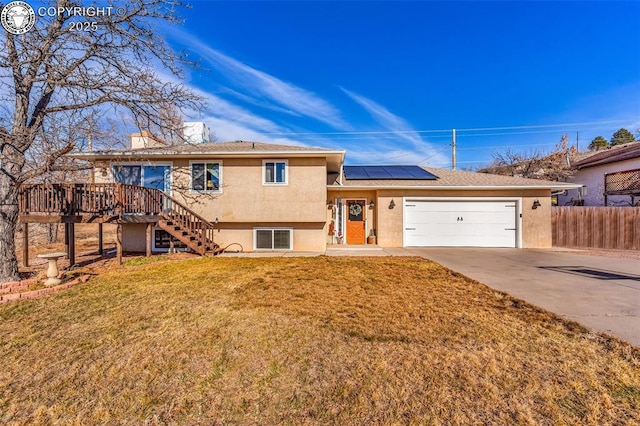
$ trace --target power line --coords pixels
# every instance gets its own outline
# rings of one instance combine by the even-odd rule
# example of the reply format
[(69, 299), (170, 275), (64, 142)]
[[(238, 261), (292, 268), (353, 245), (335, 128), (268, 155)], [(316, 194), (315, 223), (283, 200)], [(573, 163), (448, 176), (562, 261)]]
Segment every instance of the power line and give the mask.
[(387, 131), (355, 131), (333, 132), (266, 132), (262, 134), (269, 135), (358, 135), (381, 134), (402, 134), (425, 133), (439, 133), (450, 132), (452, 129), (443, 129), (439, 130), (409, 130)]
[(493, 127), (481, 128), (476, 128), (458, 129), (464, 131), (477, 131), (500, 130), (527, 129), (540, 128), (562, 127), (573, 126), (579, 126), (597, 124), (608, 124), (619, 123), (629, 121), (627, 120), (608, 120), (610, 121), (588, 122), (568, 123), (556, 124), (540, 125), (518, 126)]
[[(568, 133), (574, 131), (564, 129), (562, 130), (544, 130), (536, 131), (514, 132), (484, 133), (458, 134), (464, 138), (477, 137), (505, 136), (520, 135), (551, 134), (556, 134), (559, 132), (563, 132)], [(334, 137), (330, 139), (334, 141), (341, 140), (347, 141), (358, 140), (372, 140), (370, 135), (355, 135), (344, 135), (341, 137)], [(375, 137), (378, 139), (398, 140), (397, 135), (394, 133), (379, 135)], [(449, 134), (430, 136), (426, 139), (427, 142), (434, 139), (451, 139), (450, 132)], [(603, 127), (590, 127), (588, 128), (582, 128), (581, 131), (589, 131), (606, 130), (609, 128)], [(307, 135), (301, 135), (310, 137), (314, 135), (311, 134)]]
[[(565, 130), (549, 130), (526, 132), (511, 132), (489, 133), (465, 134), (461, 136), (468, 137), (473, 137), (496, 136), (509, 136), (513, 135), (536, 134), (547, 134), (556, 133), (560, 131), (562, 132), (569, 133), (569, 130), (563, 129)], [(606, 130), (609, 128), (599, 127), (594, 127), (590, 128), (583, 128), (580, 130), (584, 131), (588, 130), (591, 131), (602, 130)]]
[[(373, 136), (369, 135), (363, 135), (355, 134), (353, 135), (342, 135), (342, 137), (333, 137), (329, 140), (333, 141), (342, 140), (348, 141), (355, 140), (371, 140)], [(383, 140), (398, 140), (398, 135), (394, 133), (388, 133), (390, 134), (374, 135), (376, 139)], [(450, 135), (450, 131), (448, 131), (449, 134), (441, 135), (429, 136), (426, 141), (434, 139), (450, 139)], [(306, 135), (300, 135), (303, 137), (297, 139), (303, 139), (307, 136), (313, 140), (312, 136), (317, 134), (313, 134)]]
[(427, 157), (423, 159), (417, 163), (419, 165), (442, 153), (443, 152), (448, 149), (448, 147), (443, 149), (442, 149)]
[(548, 146), (554, 146), (558, 144), (551, 142), (552, 143), (531, 144), (503, 145), (485, 146), (473, 147), (457, 148), (458, 151), (465, 150), (463, 151), (472, 150), (482, 150), (500, 148), (523, 148), (541, 146), (541, 147)]
[[(264, 135), (364, 135), (387, 134), (398, 134), (447, 133), (451, 132), (451, 129), (428, 129), (426, 130), (407, 130), (385, 131), (353, 131), (331, 132), (265, 132)], [(530, 129), (563, 127), (593, 125), (623, 123), (630, 120), (608, 120), (604, 121), (580, 122), (537, 125), (504, 126), (498, 127), (469, 128), (455, 129), (459, 132), (474, 131), (513, 130), (524, 129)]]

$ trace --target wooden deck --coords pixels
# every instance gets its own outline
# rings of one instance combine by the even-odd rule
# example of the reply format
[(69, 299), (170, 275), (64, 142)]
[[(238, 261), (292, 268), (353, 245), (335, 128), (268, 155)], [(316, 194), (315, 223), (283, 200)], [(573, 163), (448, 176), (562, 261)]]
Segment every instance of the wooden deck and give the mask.
[(166, 231), (198, 254), (203, 255), (220, 253), (221, 249), (214, 241), (214, 225), (169, 195), (157, 189), (124, 184), (101, 184), (78, 183), (74, 184), (31, 184), (22, 186), (19, 195), (20, 222), (24, 224), (24, 243), (23, 264), (28, 265), (28, 223), (65, 223), (65, 243), (71, 266), (75, 263), (75, 250), (74, 223), (99, 223), (99, 249), (102, 255), (102, 223), (114, 223), (118, 225), (117, 240), (117, 251), (118, 261), (122, 260), (122, 223), (147, 223), (146, 242), (147, 255), (151, 255), (151, 238), (153, 226), (157, 226)]

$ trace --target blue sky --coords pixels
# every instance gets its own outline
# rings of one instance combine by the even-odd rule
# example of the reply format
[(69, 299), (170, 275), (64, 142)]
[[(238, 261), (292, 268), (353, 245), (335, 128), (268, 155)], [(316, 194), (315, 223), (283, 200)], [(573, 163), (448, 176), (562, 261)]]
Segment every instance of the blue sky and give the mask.
[(478, 167), (491, 161), (492, 153), (509, 149), (522, 152), (549, 151), (566, 132), (575, 144), (577, 131), (583, 148), (597, 135), (608, 137), (621, 126), (635, 132), (640, 126), (640, 2), (271, 2), (234, 2), (192, 1), (192, 9), (181, 12), (186, 24), (162, 30), (172, 45), (200, 61), (200, 69), (187, 71), (187, 83), (210, 100), (208, 109), (190, 118), (205, 121), (221, 140), (252, 140), (347, 149), (349, 163), (410, 164), (450, 167), (451, 128), (458, 129), (458, 167)]

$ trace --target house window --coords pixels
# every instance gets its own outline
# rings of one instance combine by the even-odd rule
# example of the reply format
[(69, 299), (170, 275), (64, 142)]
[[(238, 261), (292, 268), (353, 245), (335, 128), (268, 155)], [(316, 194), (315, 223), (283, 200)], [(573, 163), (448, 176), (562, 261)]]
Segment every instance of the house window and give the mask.
[(142, 166), (138, 165), (114, 165), (112, 169), (114, 178), (116, 182), (124, 184), (128, 184), (132, 185), (141, 186), (142, 180)]
[(191, 165), (191, 190), (198, 191), (205, 191), (218, 192), (220, 191), (221, 173), (221, 166), (220, 162), (193, 162)]
[(282, 184), (286, 185), (288, 180), (288, 165), (286, 160), (276, 160), (272, 161), (263, 161), (263, 184), (271, 185), (278, 184)]
[(292, 250), (292, 229), (256, 229), (254, 237), (255, 245), (255, 250)]
[(166, 164), (160, 164), (138, 165), (134, 164), (124, 165), (121, 164), (117, 165), (113, 165), (112, 170), (114, 181), (118, 183), (140, 186), (157, 189), (169, 193), (170, 191), (170, 184), (171, 166)]

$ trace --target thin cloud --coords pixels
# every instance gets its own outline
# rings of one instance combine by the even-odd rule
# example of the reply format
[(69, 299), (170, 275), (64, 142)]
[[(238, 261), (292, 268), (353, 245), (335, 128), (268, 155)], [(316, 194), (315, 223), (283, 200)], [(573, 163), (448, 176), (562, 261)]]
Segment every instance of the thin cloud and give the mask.
[(396, 152), (399, 158), (406, 157), (407, 162), (435, 165), (445, 165), (449, 164), (449, 160), (445, 155), (441, 153), (419, 135), (406, 120), (392, 113), (381, 105), (363, 96), (357, 94), (342, 87), (339, 88), (355, 102), (368, 112), (377, 123), (387, 130), (403, 132), (397, 134), (398, 141), (404, 141), (405, 147), (398, 149), (398, 144), (394, 144), (392, 151), (384, 148), (389, 147), (388, 143), (378, 143), (386, 158), (390, 158), (393, 155), (389, 152)]
[(336, 129), (350, 129), (349, 125), (342, 118), (339, 110), (330, 103), (311, 92), (277, 78), (264, 72), (251, 67), (212, 48), (192, 35), (179, 30), (175, 30), (170, 34), (197, 51), (202, 58), (213, 65), (228, 79), (237, 85), (238, 90), (253, 94), (257, 93), (264, 98), (276, 103), (296, 114), (311, 118), (329, 125)]
[(220, 88), (220, 90), (231, 95), (236, 98), (241, 100), (244, 102), (263, 108), (269, 109), (274, 111), (284, 113), (293, 116), (299, 117), (302, 115), (298, 113), (289, 109), (283, 108), (272, 104), (267, 101), (263, 101), (241, 93), (237, 91), (227, 87)]
[[(184, 111), (188, 119), (205, 122), (215, 134), (218, 141), (243, 140), (297, 146), (311, 146), (335, 148), (333, 141), (318, 136), (302, 141), (283, 136), (282, 134), (301, 130), (283, 126), (255, 114), (244, 108), (188, 83), (183, 83), (197, 95), (202, 97), (206, 103), (205, 109), (201, 111)], [(170, 74), (158, 72), (158, 76), (164, 81), (179, 82), (178, 78)]]
[[(448, 157), (435, 150), (431, 144), (423, 140), (407, 121), (395, 115), (377, 103), (341, 87), (342, 91), (371, 114), (376, 122), (389, 131), (404, 131), (392, 141), (374, 137), (356, 141), (347, 140), (337, 141), (321, 137), (308, 135), (297, 141), (283, 133), (305, 132), (305, 129), (295, 129), (275, 123), (218, 96), (198, 89), (194, 89), (208, 99), (208, 109), (198, 115), (209, 121), (219, 140), (253, 140), (294, 145), (311, 145), (347, 149), (350, 162), (376, 164), (413, 164), (446, 166), (450, 163)], [(266, 108), (290, 116), (310, 118), (329, 125), (335, 129), (349, 131), (353, 128), (343, 120), (341, 112), (332, 104), (307, 90), (286, 82), (243, 63), (207, 45), (189, 33), (173, 28), (169, 36), (196, 51), (202, 59), (215, 67), (230, 83), (230, 87), (222, 87), (221, 91), (246, 104)]]
[[(181, 83), (186, 85), (188, 89), (205, 100), (206, 106), (204, 111), (188, 111), (186, 112), (190, 119), (204, 121), (204, 117), (217, 119), (221, 123), (226, 123), (225, 128), (245, 129), (244, 134), (248, 132), (264, 132), (269, 133), (276, 132), (280, 132), (288, 130), (267, 119), (257, 115), (246, 109), (241, 107), (191, 84), (185, 83)], [(177, 77), (167, 73), (157, 72), (158, 75), (162, 80), (176, 83), (181, 82)], [(240, 139), (240, 135), (227, 135), (230, 140)], [(221, 132), (214, 128), (217, 135), (220, 136)]]
[(271, 137), (244, 124), (232, 121), (225, 118), (210, 115), (201, 118), (214, 131), (218, 141), (227, 141), (238, 140), (253, 141), (286, 145), (304, 145), (298, 141), (289, 138)]

